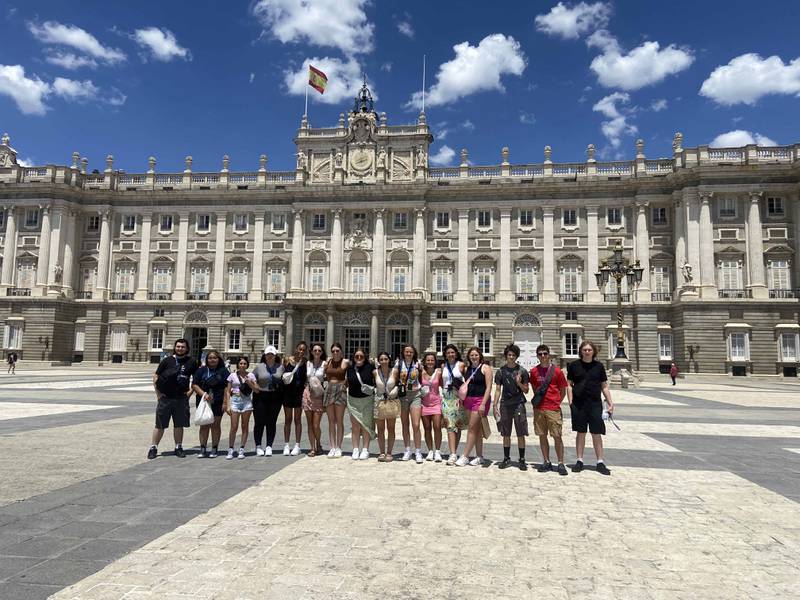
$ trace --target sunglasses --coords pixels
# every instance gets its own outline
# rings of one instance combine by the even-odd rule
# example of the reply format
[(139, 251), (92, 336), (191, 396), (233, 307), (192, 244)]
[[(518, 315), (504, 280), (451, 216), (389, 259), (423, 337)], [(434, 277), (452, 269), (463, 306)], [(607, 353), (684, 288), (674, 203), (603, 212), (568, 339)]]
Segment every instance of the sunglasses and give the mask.
[(541, 352), (537, 352), (537, 355), (540, 356), (545, 356), (549, 355), (549, 352), (543, 351)]

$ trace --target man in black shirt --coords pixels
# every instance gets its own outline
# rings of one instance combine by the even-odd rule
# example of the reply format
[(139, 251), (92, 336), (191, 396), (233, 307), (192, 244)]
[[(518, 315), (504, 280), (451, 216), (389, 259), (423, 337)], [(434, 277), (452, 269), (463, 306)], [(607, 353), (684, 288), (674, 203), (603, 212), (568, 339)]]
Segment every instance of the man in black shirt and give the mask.
[(527, 371), (518, 365), (517, 360), (520, 353), (519, 347), (513, 343), (505, 347), (504, 354), (507, 363), (495, 372), (495, 403), (494, 414), (503, 439), (504, 460), (500, 463), (499, 468), (504, 469), (509, 467), (511, 463), (510, 458), (511, 430), (513, 425), (517, 436), (519, 457), (518, 467), (522, 470), (527, 470), (527, 465), (525, 459), (525, 438), (528, 434), (527, 416), (525, 405), (526, 400), (524, 394), (529, 390), (529, 377)]
[(614, 408), (604, 366), (596, 360), (597, 348), (592, 342), (585, 340), (579, 346), (580, 360), (570, 363), (567, 369), (567, 378), (572, 386), (567, 389), (567, 396), (571, 411), (572, 430), (576, 432), (576, 464), (572, 468), (573, 472), (583, 471), (583, 457), (587, 427), (591, 434), (597, 461), (597, 472), (610, 476), (610, 471), (604, 463), (602, 437), (606, 431), (603, 416), (603, 406), (602, 397), (606, 400), (608, 413), (612, 413)]
[(157, 458), (157, 445), (161, 441), (164, 431), (172, 419), (175, 444), (175, 455), (181, 458), (185, 457), (185, 453), (182, 447), (183, 428), (190, 426), (190, 419), (189, 396), (191, 392), (190, 381), (198, 367), (197, 361), (188, 354), (189, 342), (182, 338), (175, 341), (173, 355), (163, 358), (153, 376), (153, 383), (157, 400), (157, 406), (155, 420), (155, 428), (152, 434), (152, 442), (148, 452), (148, 459)]

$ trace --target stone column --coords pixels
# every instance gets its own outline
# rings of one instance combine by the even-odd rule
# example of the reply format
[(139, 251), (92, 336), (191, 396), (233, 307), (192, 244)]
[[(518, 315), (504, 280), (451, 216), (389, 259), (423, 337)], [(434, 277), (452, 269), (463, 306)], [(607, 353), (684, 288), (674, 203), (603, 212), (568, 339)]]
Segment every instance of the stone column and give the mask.
[[(794, 228), (795, 252), (800, 248), (800, 196), (795, 198), (794, 205)], [(800, 288), (800, 257), (796, 256), (793, 257), (794, 279), (792, 283), (793, 290)]]
[(684, 278), (682, 272), (683, 265), (687, 261), (686, 244), (686, 216), (685, 203), (682, 199), (679, 191), (674, 194), (675, 201), (674, 208), (674, 221), (673, 228), (675, 243), (674, 288), (677, 294), (682, 289), (684, 282)]
[(692, 270), (692, 281), (691, 285), (695, 286), (699, 289), (701, 282), (700, 245), (700, 224), (699, 219), (700, 211), (698, 191), (695, 187), (683, 190), (684, 210), (686, 230), (687, 260)]
[(51, 230), (51, 226), (50, 213), (51, 207), (48, 205), (41, 208), (42, 219), (39, 246), (39, 255), (37, 263), (36, 284), (36, 295), (46, 295), (46, 287), (48, 278)]
[(381, 346), (378, 339), (379, 333), (379, 323), (378, 316), (379, 312), (378, 309), (371, 309), (370, 332), (370, 345), (371, 347), (369, 353), (371, 356), (376, 357)]
[(701, 294), (703, 298), (714, 298), (718, 297), (717, 288), (715, 280), (715, 264), (713, 234), (713, 229), (711, 220), (710, 203), (713, 193), (709, 192), (700, 192), (699, 226), (700, 248)]
[(214, 256), (214, 261), (213, 284), (210, 299), (220, 301), (224, 299), (224, 281), (225, 259), (225, 251), (227, 220), (227, 212), (221, 211), (216, 213), (215, 251)]
[[(48, 295), (56, 297), (60, 295), (60, 290), (63, 279), (63, 265), (61, 261), (63, 252), (64, 236), (64, 224), (65, 212), (62, 207), (56, 207), (53, 213), (53, 217), (51, 221), (51, 237), (49, 259), (49, 268), (47, 278)], [(61, 274), (57, 277), (57, 269), (61, 270)]]
[(511, 288), (511, 208), (505, 208), (500, 210), (500, 237), (499, 288), (498, 301), (511, 302), (515, 299)]
[(110, 242), (111, 244), (110, 227), (110, 210), (101, 210), (101, 227), (99, 247), (99, 255), (97, 271), (97, 283), (96, 290), (98, 299), (107, 299), (109, 290)]
[(6, 229), (4, 241), (4, 257), (0, 282), (2, 286), (9, 287), (13, 286), (13, 281), (14, 265), (16, 261), (17, 232), (15, 216), (15, 206), (9, 206), (7, 210), (6, 223)]
[(760, 213), (760, 200), (763, 194), (762, 192), (750, 192), (750, 203), (747, 221), (748, 240), (747, 247), (748, 253), (749, 287), (754, 298), (768, 299), (768, 291), (766, 283), (762, 227)]
[(379, 208), (373, 210), (375, 217), (375, 224), (373, 241), (372, 264), (372, 291), (385, 291), (386, 287), (385, 278), (385, 272), (386, 258), (385, 256), (386, 244), (384, 220), (385, 209)]
[(412, 340), (413, 345), (420, 351), (421, 335), (421, 321), (420, 323), (421, 310), (416, 308), (413, 311)]
[(636, 301), (640, 303), (651, 301), (650, 290), (650, 262), (649, 235), (646, 212), (649, 205), (646, 201), (636, 201), (636, 258), (643, 269), (642, 280), (636, 291)]
[(599, 303), (603, 300), (601, 291), (598, 289), (596, 279), (594, 275), (599, 269), (599, 255), (598, 214), (599, 210), (597, 206), (587, 206), (587, 298), (587, 302), (592, 303)]
[(328, 349), (335, 339), (335, 327), (334, 316), (335, 309), (333, 306), (329, 306), (327, 310), (326, 331), (326, 342)]
[(252, 280), (250, 300), (262, 301), (263, 297), (262, 280), (263, 274), (263, 262), (264, 230), (265, 224), (263, 211), (259, 211), (255, 214), (254, 229), (254, 244), (252, 266)]
[(424, 291), (426, 288), (426, 263), (425, 212), (425, 208), (415, 209), (414, 253), (413, 262), (413, 287), (414, 291)]
[(547, 302), (555, 302), (558, 298), (555, 288), (554, 257), (554, 209), (551, 207), (543, 207), (543, 272), (542, 301)]
[(458, 209), (458, 228), (457, 281), (457, 291), (454, 299), (459, 302), (466, 302), (470, 300), (469, 270), (469, 209)]
[(287, 355), (294, 352), (294, 336), (293, 309), (286, 309), (285, 312), (285, 352)]
[(144, 213), (142, 217), (138, 280), (135, 296), (135, 300), (147, 300), (148, 287), (149, 263), (151, 237), (152, 213)]
[(303, 264), (304, 260), (303, 221), (303, 209), (296, 209), (294, 212), (294, 219), (292, 239), (291, 270), (291, 280), (290, 291), (298, 292), (303, 290)]
[(342, 290), (342, 277), (343, 249), (342, 226), (341, 217), (342, 213), (341, 209), (332, 209), (333, 219), (331, 233), (330, 276), (329, 290)]
[(64, 259), (62, 279), (62, 289), (65, 296), (71, 298), (74, 294), (73, 290), (74, 278), (74, 270), (75, 266), (74, 262), (79, 254), (76, 250), (78, 245), (77, 213), (73, 210), (69, 210), (64, 213), (66, 220), (64, 231), (65, 242), (64, 245)]
[(178, 248), (175, 286), (172, 298), (175, 300), (186, 300), (186, 274), (187, 262), (188, 240), (188, 227), (189, 213), (184, 211), (179, 212)]

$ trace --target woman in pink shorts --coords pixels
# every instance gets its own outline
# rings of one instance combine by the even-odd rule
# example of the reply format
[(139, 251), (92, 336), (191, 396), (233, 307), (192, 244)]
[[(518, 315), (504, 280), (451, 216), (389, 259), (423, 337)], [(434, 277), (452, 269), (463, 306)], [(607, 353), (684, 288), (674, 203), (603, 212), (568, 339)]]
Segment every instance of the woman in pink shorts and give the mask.
[(442, 382), (442, 376), (441, 369), (437, 368), (437, 358), (435, 352), (427, 352), (423, 355), (421, 378), (422, 390), (428, 389), (427, 394), (422, 395), (422, 419), (425, 439), (428, 450), (426, 460), (431, 461), (441, 462), (442, 458), (440, 450), (442, 439), (442, 398), (440, 393)]
[[(488, 415), (491, 402), (490, 398), (492, 377), (492, 368), (484, 362), (484, 358), (479, 348), (474, 346), (467, 351), (468, 364), (465, 375), (468, 388), (467, 395), (463, 402), (464, 407), (468, 413), (469, 420), (467, 441), (464, 453), (456, 462), (455, 466), (479, 466), (483, 464), (483, 428), (482, 421), (483, 417)], [(476, 457), (470, 461), (469, 456), (474, 447), (476, 451)]]

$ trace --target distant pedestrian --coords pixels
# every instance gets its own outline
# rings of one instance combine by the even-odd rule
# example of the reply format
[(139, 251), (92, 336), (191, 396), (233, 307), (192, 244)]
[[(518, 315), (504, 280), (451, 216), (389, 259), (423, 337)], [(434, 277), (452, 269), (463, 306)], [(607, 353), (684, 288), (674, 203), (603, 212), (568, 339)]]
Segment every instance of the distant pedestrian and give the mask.
[(165, 358), (160, 362), (153, 376), (153, 383), (157, 400), (155, 424), (147, 457), (153, 460), (157, 455), (157, 447), (163, 436), (164, 430), (172, 420), (175, 445), (175, 456), (182, 458), (186, 456), (182, 447), (183, 429), (190, 425), (190, 418), (189, 397), (192, 393), (190, 382), (198, 367), (196, 360), (189, 355), (189, 341), (183, 338), (174, 341), (173, 355)]
[(676, 378), (678, 377), (679, 371), (677, 366), (675, 362), (671, 362), (670, 373), (669, 371), (672, 382), (672, 385), (675, 386), (676, 384)]
[[(221, 423), (227, 379), (230, 373), (224, 365), (220, 354), (214, 350), (210, 350), (206, 356), (206, 364), (200, 367), (195, 374), (192, 387), (196, 394), (196, 406), (199, 406), (200, 400), (206, 400), (211, 407), (214, 418), (213, 424), (200, 426), (199, 431), (200, 451), (197, 458), (215, 458), (218, 453), (218, 447), (221, 434)], [(212, 442), (212, 448), (210, 453), (207, 452), (207, 446), (210, 431)]]
[(13, 352), (8, 355), (7, 359), (8, 365), (8, 373), (14, 375), (17, 362), (18, 362), (18, 357), (17, 353)]
[(249, 422), (253, 409), (252, 392), (258, 388), (255, 375), (248, 372), (249, 362), (248, 357), (242, 356), (238, 359), (236, 371), (228, 376), (228, 384), (225, 397), (225, 411), (231, 416), (231, 422), (229, 436), (229, 446), (226, 460), (234, 459), (234, 447), (237, 431), (241, 421), (240, 445), (238, 453), (238, 459), (245, 459), (245, 447), (249, 432)]
[(543, 344), (537, 347), (536, 351), (539, 364), (531, 369), (530, 375), (534, 386), (534, 432), (539, 438), (543, 460), (537, 471), (542, 472), (548, 472), (552, 470), (548, 434), (553, 437), (558, 464), (557, 470), (560, 475), (566, 476), (567, 472), (564, 462), (564, 447), (562, 435), (563, 423), (561, 404), (567, 393), (568, 384), (562, 370), (550, 363), (550, 351), (547, 345)]

